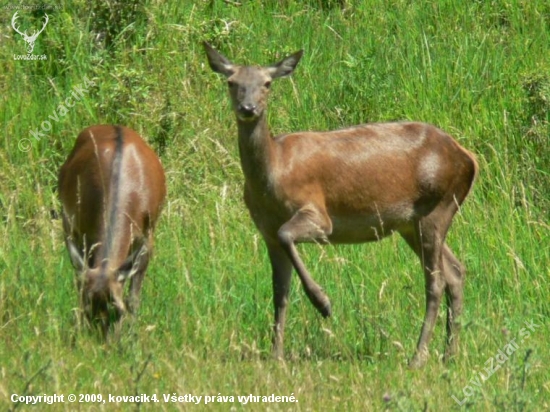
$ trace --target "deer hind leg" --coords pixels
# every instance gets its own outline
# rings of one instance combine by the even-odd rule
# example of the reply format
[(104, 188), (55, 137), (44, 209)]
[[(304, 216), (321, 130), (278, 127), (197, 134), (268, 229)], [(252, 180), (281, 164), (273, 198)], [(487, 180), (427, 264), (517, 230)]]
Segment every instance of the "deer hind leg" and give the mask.
[(279, 242), (284, 251), (286, 252), (298, 274), (305, 292), (309, 299), (319, 312), (325, 317), (329, 317), (331, 313), (330, 302), (328, 298), (321, 288), (313, 279), (307, 270), (300, 257), (295, 246), (295, 242), (315, 242), (313, 241), (327, 242), (327, 236), (332, 232), (332, 225), (329, 217), (325, 212), (311, 207), (306, 207), (301, 209), (287, 222), (279, 229), (278, 234)]
[(447, 336), (445, 356), (445, 361), (451, 360), (458, 352), (460, 325), (458, 319), (462, 313), (463, 303), (463, 291), (465, 275), (465, 267), (454, 255), (448, 246), (444, 244), (443, 251), (443, 261), (446, 284), (447, 316)]
[(288, 296), (290, 288), (290, 283), (292, 271), (292, 263), (287, 255), (280, 245), (266, 241), (269, 256), (272, 268), (273, 293), (274, 299), (274, 318), (275, 320), (273, 328), (273, 356), (277, 359), (283, 359), (284, 355), (284, 330), (286, 318), (286, 313), (288, 302)]
[(426, 363), (428, 355), (428, 348), (432, 335), (442, 297), (446, 284), (442, 259), (443, 242), (444, 236), (438, 229), (437, 225), (430, 218), (424, 218), (415, 224), (414, 233), (401, 233), (404, 238), (411, 247), (420, 258), (425, 277), (426, 311), (420, 335), (415, 353), (409, 364), (410, 368), (417, 368), (421, 367)]

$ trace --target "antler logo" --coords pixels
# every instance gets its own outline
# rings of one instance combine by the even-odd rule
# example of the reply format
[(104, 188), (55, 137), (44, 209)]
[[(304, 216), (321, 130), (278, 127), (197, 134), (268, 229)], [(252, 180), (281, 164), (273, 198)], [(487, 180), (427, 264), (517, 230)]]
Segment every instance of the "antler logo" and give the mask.
[(45, 28), (49, 20), (48, 14), (45, 14), (45, 19), (43, 27), (38, 31), (33, 31), (33, 34), (29, 36), (26, 32), (21, 32), (16, 25), (16, 21), (18, 17), (18, 12), (16, 11), (12, 18), (12, 26), (15, 31), (23, 37), (28, 44), (27, 51), (30, 55), (32, 53), (35, 45), (35, 42), (38, 36)]

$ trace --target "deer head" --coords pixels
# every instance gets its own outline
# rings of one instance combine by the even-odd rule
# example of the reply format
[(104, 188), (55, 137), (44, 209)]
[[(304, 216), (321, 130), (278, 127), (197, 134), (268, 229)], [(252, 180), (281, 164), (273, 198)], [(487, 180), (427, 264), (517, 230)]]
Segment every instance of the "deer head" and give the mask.
[(148, 247), (144, 245), (130, 254), (121, 266), (115, 269), (106, 267), (100, 267), (90, 268), (88, 265), (83, 253), (71, 238), (67, 238), (66, 243), (68, 248), (71, 261), (77, 271), (79, 288), (83, 300), (84, 310), (90, 321), (95, 318), (106, 319), (108, 316), (107, 312), (109, 303), (113, 304), (118, 314), (121, 315), (125, 313), (127, 309), (123, 299), (123, 287), (126, 280), (130, 280), (134, 275), (140, 271), (144, 271), (147, 263), (147, 259), (143, 258), (148, 252)]

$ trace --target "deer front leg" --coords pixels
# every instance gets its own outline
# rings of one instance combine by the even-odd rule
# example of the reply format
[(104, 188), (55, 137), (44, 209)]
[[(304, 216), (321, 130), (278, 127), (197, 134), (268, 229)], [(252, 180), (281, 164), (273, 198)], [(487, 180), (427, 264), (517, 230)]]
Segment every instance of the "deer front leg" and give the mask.
[(269, 256), (272, 268), (273, 293), (274, 299), (274, 318), (275, 320), (273, 328), (273, 356), (277, 359), (283, 359), (284, 355), (284, 330), (286, 318), (286, 313), (288, 302), (288, 296), (290, 288), (290, 283), (292, 271), (292, 264), (289, 258), (283, 249), (276, 243), (270, 243), (266, 241)]
[(140, 299), (140, 294), (143, 280), (151, 257), (153, 245), (152, 233), (150, 233), (146, 242), (135, 252), (127, 259), (127, 264), (131, 264), (131, 268), (129, 273), (124, 275), (130, 278), (129, 296), (126, 300), (126, 305), (130, 314), (135, 315), (139, 309)]
[(296, 249), (295, 242), (308, 242), (316, 241), (327, 242), (327, 236), (332, 232), (332, 227), (330, 219), (326, 213), (312, 207), (306, 207), (301, 209), (287, 222), (278, 230), (278, 236), (280, 244), (290, 259), (298, 274), (306, 294), (311, 302), (324, 317), (329, 317), (331, 313), (330, 301), (322, 289), (313, 279), (305, 267)]
[(136, 273), (132, 277), (130, 281), (130, 286), (129, 290), (130, 294), (127, 304), (128, 310), (130, 314), (135, 315), (139, 309), (140, 299), (140, 294), (143, 280), (145, 276), (146, 271), (149, 261), (151, 253), (148, 250), (141, 259), (140, 266)]

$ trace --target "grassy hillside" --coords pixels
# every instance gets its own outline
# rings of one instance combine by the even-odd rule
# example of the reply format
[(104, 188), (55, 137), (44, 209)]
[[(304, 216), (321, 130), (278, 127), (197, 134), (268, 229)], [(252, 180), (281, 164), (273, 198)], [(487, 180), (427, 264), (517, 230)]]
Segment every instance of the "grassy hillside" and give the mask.
[[(550, 3), (542, 0), (442, 1), (319, 0), (163, 2), (158, 0), (89, 2), (79, 0), (31, 9), (4, 2), (0, 8), (0, 114), (0, 370), (0, 409), (35, 409), (9, 401), (12, 395), (100, 394), (104, 397), (157, 394), (159, 403), (62, 403), (38, 406), (40, 410), (191, 410), (209, 406), (164, 402), (163, 394), (212, 396), (212, 410), (455, 410), (550, 410), (549, 339), (550, 285)], [(306, 299), (297, 279), (293, 280), (285, 343), (287, 362), (269, 361), (272, 315), (271, 274), (264, 246), (244, 206), (234, 118), (228, 102), (225, 81), (210, 71), (200, 43), (206, 39), (236, 62), (268, 64), (302, 48), (305, 54), (292, 78), (275, 82), (271, 96), (270, 123), (274, 134), (302, 130), (323, 130), (366, 122), (408, 119), (435, 123), (476, 154), (482, 169), (474, 190), (455, 219), (447, 241), (468, 269), (460, 356), (452, 366), (440, 363), (446, 330), (441, 310), (426, 368), (409, 372), (406, 361), (413, 352), (424, 314), (424, 280), (418, 260), (398, 236), (376, 244), (337, 247), (299, 246), (305, 263), (333, 301), (333, 318), (323, 321)], [(119, 341), (105, 343), (75, 325), (78, 304), (73, 271), (64, 246), (56, 190), (57, 173), (81, 128), (98, 123), (119, 123), (136, 129), (160, 155), (167, 174), (168, 199), (156, 233), (155, 254), (144, 283), (140, 313), (134, 324), (127, 323)], [(40, 28), (46, 12), (50, 22), (36, 40), (33, 55), (47, 55), (46, 60), (15, 60), (28, 46), (10, 25), (17, 9), (21, 30)], [(237, 395), (293, 395), (298, 402), (240, 404)], [(484, 382), (491, 359), (514, 339), (518, 349)], [(218, 401), (218, 396), (234, 396), (234, 403)]]

